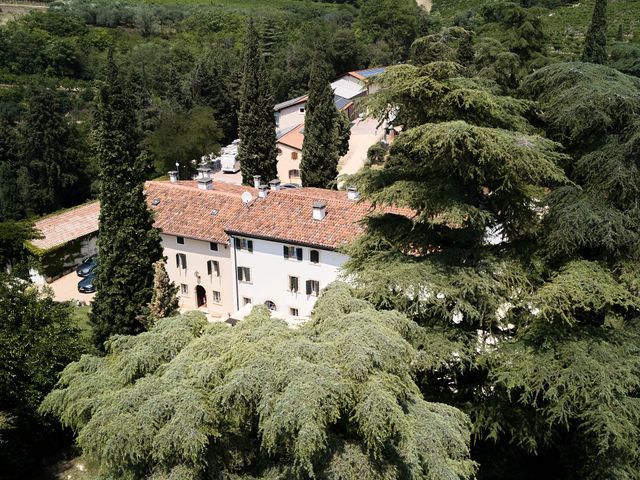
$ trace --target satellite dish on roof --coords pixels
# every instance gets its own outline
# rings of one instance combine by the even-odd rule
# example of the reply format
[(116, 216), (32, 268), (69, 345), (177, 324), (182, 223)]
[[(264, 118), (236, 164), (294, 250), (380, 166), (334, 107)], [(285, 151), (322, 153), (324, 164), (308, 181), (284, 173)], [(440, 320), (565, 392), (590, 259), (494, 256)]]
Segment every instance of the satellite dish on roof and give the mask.
[(253, 196), (252, 195), (249, 191), (245, 191), (241, 196), (242, 202), (246, 205), (247, 205), (253, 200)]

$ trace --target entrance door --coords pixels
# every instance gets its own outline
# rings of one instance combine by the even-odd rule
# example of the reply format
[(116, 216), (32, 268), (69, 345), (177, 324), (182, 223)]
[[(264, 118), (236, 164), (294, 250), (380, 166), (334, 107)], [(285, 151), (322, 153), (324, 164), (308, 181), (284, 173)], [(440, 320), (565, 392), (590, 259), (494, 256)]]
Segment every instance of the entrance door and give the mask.
[(196, 291), (197, 303), (197, 307), (206, 307), (207, 305), (206, 291), (205, 290), (201, 285), (197, 285), (195, 291)]

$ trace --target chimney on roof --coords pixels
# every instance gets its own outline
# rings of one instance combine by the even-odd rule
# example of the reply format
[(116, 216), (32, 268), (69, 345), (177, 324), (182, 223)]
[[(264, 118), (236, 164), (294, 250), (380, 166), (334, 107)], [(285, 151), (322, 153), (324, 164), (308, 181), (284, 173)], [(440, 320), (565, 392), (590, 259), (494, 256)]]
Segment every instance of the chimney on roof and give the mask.
[(178, 180), (178, 172), (176, 171), (170, 171), (168, 172), (169, 178), (171, 183), (176, 183)]
[(213, 188), (213, 181), (211, 178), (207, 177), (208, 178), (198, 178), (197, 181), (198, 189), (205, 190), (212, 190)]
[(352, 201), (356, 201), (359, 200), (360, 196), (358, 190), (353, 186), (349, 186), (347, 190), (347, 195), (348, 199)]
[(281, 183), (279, 179), (275, 178), (277, 179), (272, 180), (269, 182), (270, 188), (271, 190), (275, 191), (279, 191)]
[(266, 185), (259, 185), (258, 188), (259, 192), (258, 193), (259, 198), (266, 198), (268, 194), (269, 187)]
[(326, 203), (323, 199), (318, 201), (313, 202), (313, 219), (316, 220), (322, 220), (325, 218), (326, 214)]
[(261, 176), (259, 175), (255, 175), (253, 176), (254, 188), (258, 189), (261, 185)]
[(213, 172), (211, 168), (204, 166), (202, 166), (197, 169), (198, 174), (198, 178), (201, 179), (209, 178), (211, 177)]

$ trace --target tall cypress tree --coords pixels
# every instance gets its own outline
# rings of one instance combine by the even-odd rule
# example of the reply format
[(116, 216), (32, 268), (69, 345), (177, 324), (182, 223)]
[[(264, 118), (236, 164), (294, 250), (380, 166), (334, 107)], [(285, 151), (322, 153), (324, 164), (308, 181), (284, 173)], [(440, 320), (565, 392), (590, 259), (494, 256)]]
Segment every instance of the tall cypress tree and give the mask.
[(83, 169), (80, 163), (77, 146), (77, 133), (65, 118), (65, 111), (59, 93), (49, 89), (38, 88), (31, 93), (26, 114), (19, 130), (18, 145), (23, 164), (28, 170), (29, 184), (28, 189), (29, 203), (28, 208), (36, 213), (47, 213), (63, 207), (79, 203), (86, 198), (75, 188)]
[(143, 192), (144, 168), (139, 146), (140, 137), (135, 112), (135, 104), (130, 85), (120, 74), (110, 54), (106, 81), (99, 88), (97, 98), (95, 138), (96, 156), (99, 169), (101, 211), (100, 215), (98, 240), (100, 252), (97, 282), (97, 294), (93, 304), (92, 321), (96, 343), (100, 346), (111, 334), (133, 334), (144, 330), (139, 318), (144, 308), (151, 300), (154, 274), (153, 264), (163, 256), (158, 231), (153, 228), (153, 217), (147, 207)]
[(334, 101), (334, 95), (329, 82), (328, 69), (319, 61), (315, 61), (311, 68), (311, 72), (309, 84), (309, 95), (306, 108), (301, 166), (301, 177), (303, 186), (326, 188), (335, 180), (338, 174), (337, 167), (339, 158), (338, 143), (338, 113)]
[(25, 214), (25, 208), (18, 182), (19, 173), (20, 169), (16, 153), (17, 147), (16, 137), (14, 128), (9, 122), (0, 117), (0, 221), (21, 219)]
[(591, 23), (586, 35), (584, 49), (582, 57), (582, 61), (592, 63), (605, 64), (607, 60), (606, 41), (606, 14), (607, 0), (596, 0)]
[(241, 171), (244, 184), (252, 184), (254, 175), (259, 175), (266, 181), (275, 178), (277, 174), (277, 155), (275, 118), (273, 108), (274, 103), (264, 60), (261, 50), (260, 39), (252, 18), (248, 23), (245, 45), (244, 64), (238, 123), (240, 143), (238, 158), (241, 163)]

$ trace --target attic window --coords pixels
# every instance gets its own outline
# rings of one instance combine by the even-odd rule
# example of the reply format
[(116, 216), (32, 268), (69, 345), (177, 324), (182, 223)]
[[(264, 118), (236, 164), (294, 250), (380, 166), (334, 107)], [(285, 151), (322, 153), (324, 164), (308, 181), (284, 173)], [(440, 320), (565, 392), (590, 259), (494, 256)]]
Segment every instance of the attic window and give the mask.
[(217, 209), (213, 209), (210, 214), (212, 215), (210, 216), (217, 216), (219, 212), (219, 210)]
[(160, 203), (160, 199), (157, 199), (157, 198), (153, 200), (151, 204), (155, 207), (156, 206)]

